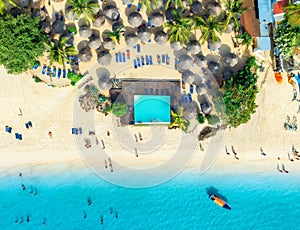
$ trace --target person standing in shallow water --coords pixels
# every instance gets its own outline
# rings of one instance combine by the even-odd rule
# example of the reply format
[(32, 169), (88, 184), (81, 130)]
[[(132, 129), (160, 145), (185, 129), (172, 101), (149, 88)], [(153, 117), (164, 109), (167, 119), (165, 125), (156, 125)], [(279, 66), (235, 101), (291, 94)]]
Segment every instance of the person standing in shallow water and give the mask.
[(102, 226), (104, 222), (102, 214), (100, 217), (100, 222)]

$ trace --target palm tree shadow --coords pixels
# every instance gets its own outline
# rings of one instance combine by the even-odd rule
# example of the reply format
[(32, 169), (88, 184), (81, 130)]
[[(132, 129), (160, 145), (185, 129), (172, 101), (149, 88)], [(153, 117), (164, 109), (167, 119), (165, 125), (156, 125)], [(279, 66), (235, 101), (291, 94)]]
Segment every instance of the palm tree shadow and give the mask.
[(212, 186), (211, 186), (207, 188), (206, 189), (206, 193), (209, 195), (213, 194), (214, 195), (218, 197), (227, 202), (227, 198), (223, 195), (218, 192), (219, 190), (216, 188)]

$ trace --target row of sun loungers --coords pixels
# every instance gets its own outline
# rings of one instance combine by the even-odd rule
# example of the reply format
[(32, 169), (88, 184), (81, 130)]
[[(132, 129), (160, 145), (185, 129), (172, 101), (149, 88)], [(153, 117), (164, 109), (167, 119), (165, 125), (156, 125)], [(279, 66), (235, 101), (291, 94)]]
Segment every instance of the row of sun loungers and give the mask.
[(192, 103), (193, 99), (192, 101), (192, 96), (190, 95), (183, 95), (182, 98), (181, 102), (182, 104), (185, 103)]
[(82, 134), (82, 128), (80, 127), (78, 128), (72, 128), (72, 134), (75, 135)]
[[(55, 65), (52, 70), (51, 67), (47, 67), (45, 64), (42, 69), (42, 74), (45, 75), (50, 76), (50, 73), (52, 77), (57, 77), (58, 79), (62, 77), (62, 78), (66, 78), (67, 76), (67, 71), (65, 69), (61, 69), (61, 68), (56, 69)], [(68, 69), (68, 72), (74, 72), (74, 70), (72, 70)]]
[[(18, 140), (22, 140), (23, 139), (22, 134), (18, 133), (15, 133), (15, 138)], [(8, 126), (5, 126), (5, 132), (10, 133), (12, 133), (12, 127)]]
[(135, 58), (133, 62), (134, 66), (135, 69), (142, 66), (147, 65), (153, 65), (153, 59), (151, 55), (145, 55), (145, 58), (144, 56), (138, 57), (136, 59)]
[(158, 53), (157, 58), (157, 63), (159, 64), (163, 64), (170, 65), (170, 58), (168, 54), (162, 54), (161, 57)]
[(115, 53), (115, 59), (116, 63), (121, 62), (126, 62), (126, 59), (130, 60), (130, 50), (126, 50), (126, 55), (125, 52), (120, 53), (122, 52)]

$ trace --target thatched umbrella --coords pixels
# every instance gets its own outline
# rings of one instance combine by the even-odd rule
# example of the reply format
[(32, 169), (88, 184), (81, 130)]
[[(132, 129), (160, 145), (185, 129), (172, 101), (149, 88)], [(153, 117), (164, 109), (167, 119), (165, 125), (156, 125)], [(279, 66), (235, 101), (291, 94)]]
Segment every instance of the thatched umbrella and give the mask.
[(195, 77), (194, 73), (191, 71), (187, 70), (183, 72), (182, 75), (182, 81), (188, 84), (193, 84)]
[(99, 16), (97, 17), (96, 17), (93, 23), (93, 26), (96, 28), (100, 28), (105, 22), (105, 17), (103, 16)]
[(186, 54), (184, 54), (179, 57), (179, 61), (178, 65), (180, 69), (187, 70), (191, 68), (193, 63), (193, 59), (188, 55)]
[(108, 51), (104, 50), (105, 51), (101, 51), (98, 55), (98, 59), (97, 59), (99, 64), (105, 66), (109, 65), (111, 61), (112, 57), (110, 53)]
[(228, 53), (224, 58), (224, 60), (223, 61), (225, 66), (233, 67), (237, 65), (238, 63), (238, 56), (236, 54), (232, 53)]
[(164, 44), (166, 43), (168, 39), (168, 35), (163, 31), (158, 31), (155, 35), (155, 36), (154, 40), (159, 44)]
[(201, 79), (200, 75), (196, 74), (194, 74), (194, 82), (197, 86), (198, 85), (202, 83), (202, 77)]
[(183, 108), (183, 117), (188, 120), (192, 120), (192, 119), (196, 118), (198, 110), (195, 104), (191, 103), (187, 103), (189, 104), (185, 104), (185, 106)]
[(55, 34), (63, 34), (66, 27), (63, 21), (57, 20), (55, 21), (54, 21), (52, 25), (52, 29)]
[(212, 111), (212, 109), (208, 103), (201, 103), (200, 106), (202, 112), (207, 115), (208, 114)]
[(201, 47), (199, 42), (195, 40), (191, 40), (189, 44), (187, 46), (187, 50), (192, 54), (197, 54), (201, 52)]
[(88, 25), (82, 25), (81, 27), (80, 25), (79, 31), (79, 35), (82, 37), (87, 38), (91, 36), (92, 34), (92, 32)]
[(89, 47), (93, 49), (98, 49), (101, 45), (101, 41), (99, 37), (95, 35), (94, 36), (92, 35), (89, 40)]
[(107, 5), (103, 10), (103, 13), (105, 17), (109, 20), (114, 21), (118, 19), (119, 18), (119, 14), (118, 10), (115, 6), (111, 5)]
[(138, 31), (138, 39), (139, 39), (143, 42), (147, 42), (150, 38), (151, 40), (151, 31), (146, 27), (143, 28)]
[(176, 10), (174, 7), (172, 7), (168, 8), (165, 12), (165, 16), (167, 21), (175, 21), (176, 17), (174, 16), (173, 11)]
[(40, 23), (40, 27), (44, 30), (45, 33), (50, 33), (51, 30), (51, 26), (49, 22), (48, 21), (44, 21)]
[(160, 0), (155, 1), (157, 2), (157, 6), (153, 1), (152, 4), (152, 9), (153, 11), (158, 10), (164, 10), (164, 7), (163, 2), (164, 1)]
[(84, 48), (82, 49), (81, 49), (78, 55), (79, 60), (82, 62), (88, 62), (90, 61), (92, 57), (92, 53), (90, 49), (88, 48)]
[(209, 9), (209, 14), (213, 16), (217, 16), (218, 15), (222, 12), (222, 8), (220, 4), (221, 3), (215, 2), (210, 2), (208, 6), (207, 7), (208, 11)]
[(74, 41), (74, 37), (72, 33), (69, 33), (68, 32), (64, 33), (61, 37), (64, 38), (68, 39), (67, 40), (65, 45), (68, 46), (72, 46)]
[(139, 27), (142, 24), (143, 20), (143, 19), (140, 13), (136, 12), (132, 12), (128, 17), (128, 22), (131, 26), (135, 27)]
[(162, 26), (164, 22), (164, 18), (162, 14), (158, 12), (153, 13), (150, 17), (150, 21), (152, 26), (157, 27), (158, 27)]
[(203, 95), (207, 93), (207, 89), (205, 85), (206, 84), (201, 84), (203, 83), (199, 84), (196, 86), (196, 91), (198, 95)]
[(217, 41), (213, 43), (210, 41), (208, 41), (209, 46), (210, 50), (215, 51), (220, 49), (221, 45), (222, 45), (220, 41)]
[(190, 7), (190, 11), (195, 15), (200, 15), (202, 11), (202, 5), (199, 1), (195, 1), (195, 3), (194, 1)]
[(114, 31), (120, 28), (121, 26), (123, 29), (124, 26), (122, 22), (120, 21), (113, 23), (112, 27), (112, 31)]
[(103, 47), (108, 50), (113, 50), (115, 47), (115, 41), (114, 41), (109, 37), (108, 37), (104, 39), (103, 43)]
[(111, 80), (107, 75), (103, 75), (103, 76), (99, 78), (98, 83), (98, 87), (99, 85), (100, 90), (104, 90), (105, 91), (110, 90), (113, 86), (113, 84)]
[(182, 44), (181, 46), (180, 42), (171, 42), (170, 45), (173, 50), (178, 51), (181, 49), (182, 49)]
[(72, 6), (69, 6), (66, 10), (66, 11), (65, 15), (68, 21), (74, 21), (75, 16), (71, 10), (72, 8)]
[(214, 74), (218, 74), (220, 71), (220, 64), (214, 61), (211, 61), (208, 66), (208, 69)]
[(233, 73), (231, 70), (224, 70), (222, 74), (222, 79), (225, 80), (225, 81), (230, 79)]
[(126, 43), (129, 47), (133, 47), (134, 46), (138, 43), (138, 39), (136, 34), (130, 33), (126, 35), (125, 39)]
[(194, 62), (197, 66), (205, 68), (207, 67), (207, 61), (206, 57), (202, 54), (199, 54), (195, 56)]

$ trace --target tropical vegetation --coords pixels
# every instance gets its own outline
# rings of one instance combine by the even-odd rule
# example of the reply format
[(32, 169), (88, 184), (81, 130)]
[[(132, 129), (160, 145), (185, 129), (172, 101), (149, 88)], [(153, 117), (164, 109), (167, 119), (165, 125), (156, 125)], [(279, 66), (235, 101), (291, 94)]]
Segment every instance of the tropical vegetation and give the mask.
[(207, 19), (200, 16), (196, 16), (194, 17), (195, 23), (195, 29), (200, 28), (200, 29), (202, 32), (202, 34), (199, 40), (203, 41), (202, 42), (202, 44), (206, 41), (210, 40), (212, 43), (220, 41), (220, 39), (218, 35), (221, 35), (225, 25), (224, 23), (219, 21), (219, 17), (209, 16)]
[(248, 10), (248, 8), (242, 8), (243, 2), (242, 0), (223, 0), (226, 7), (226, 24), (228, 26), (232, 20), (233, 21), (235, 28), (235, 32), (236, 30), (237, 32), (240, 27), (240, 22), (239, 20), (244, 11)]
[(127, 104), (122, 102), (114, 102), (112, 105), (112, 114), (116, 116), (116, 117), (120, 117), (124, 116), (127, 112)]
[[(180, 9), (180, 11), (183, 11), (184, 10), (184, 6), (183, 4), (184, 0), (167, 0), (165, 4), (165, 9), (168, 9), (171, 4), (174, 4), (175, 8)], [(187, 0), (188, 3), (191, 4), (193, 3), (193, 0)]]
[(276, 47), (286, 60), (288, 60), (294, 53), (294, 51), (296, 47), (300, 47), (300, 27), (292, 27), (287, 19), (285, 19), (278, 25), (275, 33), (275, 37), (274, 39)]
[(183, 43), (187, 43), (189, 42), (189, 38), (192, 32), (191, 31), (193, 27), (194, 23), (194, 20), (191, 18), (185, 17), (181, 17), (180, 13), (177, 10), (173, 10), (172, 13), (174, 15), (175, 19), (174, 21), (169, 21), (164, 24), (164, 27), (168, 29), (169, 31), (169, 39), (168, 37), (169, 42), (180, 42), (181, 46)]
[(76, 18), (83, 17), (83, 20), (84, 18), (86, 24), (88, 24), (88, 19), (90, 19), (93, 21), (95, 21), (94, 15), (98, 13), (99, 7), (100, 7), (98, 3), (93, 2), (89, 0), (67, 0), (67, 1), (72, 7), (70, 11), (71, 12), (73, 13)]
[(68, 71), (67, 78), (71, 81), (71, 85), (74, 86), (75, 86), (78, 81), (83, 77), (81, 74), (78, 74), (74, 72), (70, 71), (69, 73)]
[(13, 0), (0, 0), (0, 15), (4, 15), (4, 14), (8, 8), (9, 6), (10, 5), (16, 7), (18, 6), (16, 2)]
[(203, 124), (205, 122), (205, 118), (203, 114), (201, 113), (200, 112), (197, 116), (197, 121), (201, 124)]
[(213, 125), (214, 125), (220, 122), (220, 120), (218, 116), (214, 114), (212, 115), (208, 114), (204, 117), (207, 119), (208, 123), (208, 124)]
[(293, 27), (297, 27), (300, 26), (300, 6), (299, 2), (298, 4), (291, 4), (284, 9), (288, 11), (285, 14), (285, 15), (288, 19), (288, 23)]
[(242, 44), (245, 45), (246, 45), (247, 49), (252, 43), (252, 39), (253, 40), (252, 36), (247, 32), (246, 31), (244, 32), (243, 33), (236, 36), (237, 39), (240, 39)]
[(258, 77), (256, 73), (258, 67), (256, 63), (255, 57), (250, 57), (247, 62), (244, 68), (237, 73), (232, 76), (231, 79), (227, 80), (223, 88), (223, 97), (226, 109), (226, 122), (229, 126), (233, 127), (237, 127), (240, 125), (249, 121), (251, 117), (251, 114), (254, 114), (257, 107), (255, 102), (258, 89), (256, 85)]
[(153, 7), (153, 5), (157, 7), (159, 6), (159, 0), (140, 0), (140, 4), (141, 2), (142, 6), (145, 6), (148, 13), (152, 11), (153, 9), (152, 5)]
[(123, 31), (124, 26), (123, 28), (123, 26), (120, 26), (116, 28), (112, 31), (105, 31), (104, 34), (105, 35), (110, 38), (114, 41), (118, 43), (119, 45), (120, 41), (121, 35)]
[(187, 131), (188, 127), (189, 127), (190, 123), (188, 120), (183, 117), (183, 109), (181, 108), (179, 108), (177, 112), (171, 110), (171, 122), (169, 126), (170, 129), (177, 127), (184, 131)]
[(55, 62), (59, 63), (61, 65), (65, 66), (65, 62), (69, 60), (68, 56), (71, 56), (79, 54), (78, 53), (77, 49), (73, 46), (69, 46), (69, 47), (66, 46), (67, 38), (64, 37), (59, 40), (49, 40), (49, 41), (44, 43), (46, 50), (49, 53), (48, 58), (50, 61), (50, 65), (51, 65)]
[(39, 27), (39, 18), (31, 18), (31, 16), (26, 14), (22, 14), (17, 17), (16, 18), (9, 14), (6, 15), (0, 18), (0, 64), (2, 64), (10, 74), (19, 74), (26, 71), (34, 66), (36, 60), (43, 55), (45, 48), (43, 45), (44, 41), (46, 41), (46, 36), (43, 31)]

